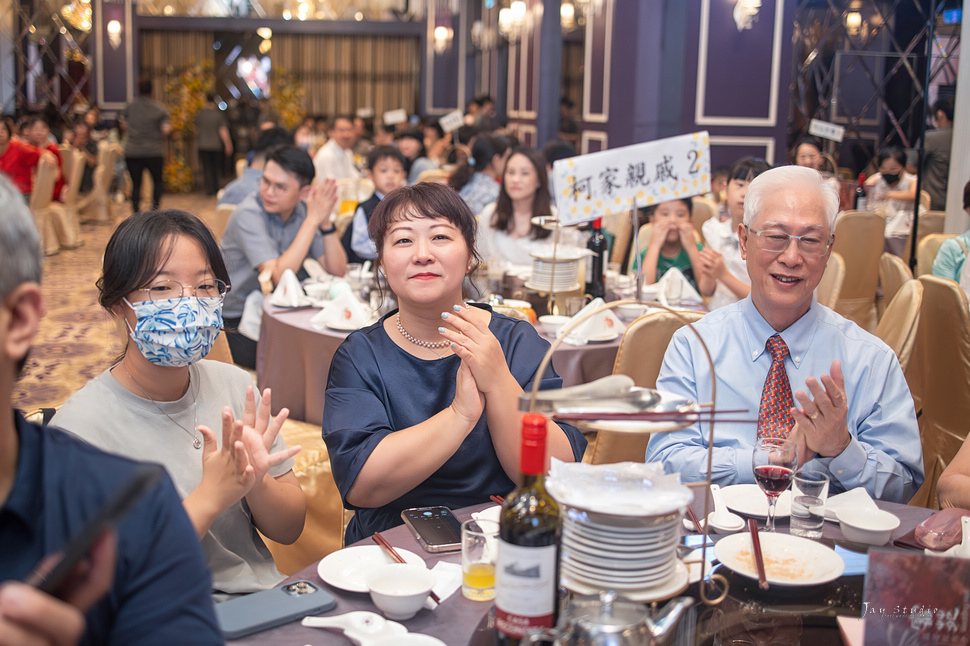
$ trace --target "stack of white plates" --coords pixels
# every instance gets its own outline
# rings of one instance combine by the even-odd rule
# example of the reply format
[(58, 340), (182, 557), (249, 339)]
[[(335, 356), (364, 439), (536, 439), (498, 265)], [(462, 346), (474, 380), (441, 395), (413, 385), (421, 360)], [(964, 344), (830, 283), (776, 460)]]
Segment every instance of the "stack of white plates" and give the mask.
[(680, 535), (680, 513), (643, 518), (611, 516), (569, 508), (563, 516), (561, 564), (561, 582), (566, 588), (582, 594), (592, 594), (599, 590), (612, 589), (634, 600), (645, 601), (665, 599), (682, 591), (687, 585), (687, 568), (677, 559), (676, 550)]
[(533, 262), (532, 273), (529, 280), (525, 282), (526, 287), (538, 291), (552, 291), (559, 292), (572, 291), (579, 288), (577, 278), (579, 267), (579, 259), (550, 261), (536, 258)]

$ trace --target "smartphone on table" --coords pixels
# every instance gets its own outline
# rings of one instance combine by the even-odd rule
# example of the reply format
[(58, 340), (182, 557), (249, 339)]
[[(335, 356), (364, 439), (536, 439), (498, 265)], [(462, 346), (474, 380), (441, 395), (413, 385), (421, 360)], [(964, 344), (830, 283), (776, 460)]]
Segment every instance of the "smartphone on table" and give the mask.
[(401, 513), (402, 519), (421, 546), (428, 552), (435, 553), (457, 551), (461, 551), (461, 524), (448, 507), (440, 506), (404, 509)]
[(336, 606), (336, 602), (332, 596), (310, 581), (302, 580), (215, 604), (216, 616), (224, 637), (228, 639), (235, 639), (278, 626), (332, 609)]

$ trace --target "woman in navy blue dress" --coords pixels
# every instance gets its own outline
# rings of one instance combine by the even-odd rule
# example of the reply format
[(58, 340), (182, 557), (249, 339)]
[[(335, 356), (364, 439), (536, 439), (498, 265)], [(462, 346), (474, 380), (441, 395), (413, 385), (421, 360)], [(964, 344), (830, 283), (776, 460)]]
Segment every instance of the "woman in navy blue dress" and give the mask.
[[(424, 183), (392, 191), (378, 206), (369, 223), (369, 233), (377, 246), (377, 261), (400, 305), (374, 325), (352, 333), (338, 350), (331, 365), (324, 409), (323, 436), (329, 450), (334, 476), (346, 507), (357, 510), (345, 536), (348, 544), (400, 523), (401, 509), (439, 504), (455, 508), (487, 501), (490, 495), (507, 495), (518, 479), (521, 416), (517, 408), (517, 396), (530, 385), (548, 345), (530, 324), (492, 312), (489, 307), (462, 301), (462, 283), (481, 261), (475, 249), (476, 221), (466, 204), (449, 186)], [(549, 423), (548, 454), (564, 461), (580, 460), (587, 442), (574, 427)], [(551, 368), (543, 376), (541, 389), (561, 387), (561, 381)]]

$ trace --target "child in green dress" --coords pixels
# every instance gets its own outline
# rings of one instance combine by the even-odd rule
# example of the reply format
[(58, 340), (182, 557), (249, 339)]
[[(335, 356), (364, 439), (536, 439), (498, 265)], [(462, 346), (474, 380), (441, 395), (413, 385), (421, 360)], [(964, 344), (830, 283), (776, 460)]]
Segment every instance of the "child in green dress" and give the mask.
[(649, 244), (641, 253), (641, 258), (645, 285), (655, 283), (671, 268), (676, 267), (701, 295), (708, 296), (713, 292), (713, 280), (707, 275), (699, 271), (700, 263), (699, 251), (704, 247), (695, 240), (692, 219), (692, 202), (690, 198), (684, 198), (661, 203), (646, 211), (652, 228)]

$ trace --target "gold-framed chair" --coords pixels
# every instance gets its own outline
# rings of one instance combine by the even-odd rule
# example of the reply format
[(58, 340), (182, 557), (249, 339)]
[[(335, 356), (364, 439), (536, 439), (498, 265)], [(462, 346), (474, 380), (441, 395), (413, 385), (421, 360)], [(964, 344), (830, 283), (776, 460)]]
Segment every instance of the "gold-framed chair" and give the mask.
[(914, 277), (918, 278), (923, 275), (932, 273), (932, 267), (940, 247), (945, 240), (956, 235), (952, 233), (930, 233), (920, 241), (917, 248), (917, 263)]
[[(945, 220), (945, 211), (926, 211), (920, 215), (917, 227), (917, 249), (920, 242), (928, 235), (934, 233), (938, 234), (943, 232)], [(907, 239), (903, 254), (903, 261), (908, 267), (911, 254), (912, 231)], [(917, 261), (920, 259), (917, 254)]]
[(701, 243), (706, 245), (706, 241), (703, 234), (702, 229), (703, 224), (708, 220), (717, 216), (718, 211), (716, 203), (700, 194), (691, 198), (692, 202), (692, 222), (696, 235)]
[(82, 222), (108, 223), (111, 219), (110, 202), (110, 186), (114, 171), (115, 162), (122, 154), (119, 144), (110, 144), (106, 142), (99, 143), (98, 162), (93, 174), (93, 188), (88, 194), (79, 196), (75, 207)]
[(920, 320), (920, 309), (922, 300), (923, 288), (922, 284), (915, 280), (910, 279), (903, 282), (895, 292), (875, 330), (875, 335), (882, 340), (893, 349), (902, 368), (905, 372), (911, 359)]
[(885, 252), (880, 256), (879, 279), (882, 295), (877, 301), (877, 317), (881, 321), (885, 311), (897, 292), (904, 283), (914, 278), (907, 264), (898, 256)]
[(29, 203), (29, 207), (40, 235), (45, 255), (54, 255), (62, 249), (73, 249), (79, 245), (80, 230), (78, 221), (70, 217), (67, 210), (62, 203), (53, 201), (53, 190), (60, 171), (56, 158), (51, 152), (45, 151), (40, 156), (35, 172), (32, 192)]
[(816, 298), (817, 302), (833, 310), (838, 300), (841, 292), (845, 277), (845, 262), (841, 255), (835, 252), (831, 252), (827, 264), (820, 281), (816, 289)]
[(969, 434), (967, 421), (970, 417), (970, 368), (970, 317), (966, 295), (955, 281), (924, 274), (918, 280), (924, 288), (919, 323), (912, 357), (907, 372), (907, 378), (921, 414), (918, 420), (922, 446), (925, 477), (924, 483), (911, 500), (910, 504), (936, 509), (939, 504), (935, 485), (942, 472), (960, 449)]
[(872, 212), (845, 212), (837, 218), (835, 229), (835, 242), (832, 250), (841, 255), (845, 263), (845, 277), (839, 299), (836, 304), (835, 311), (858, 324), (864, 329), (871, 332), (875, 329), (877, 321), (876, 310), (876, 293), (878, 282), (879, 260), (884, 248), (885, 218)]
[[(694, 323), (703, 316), (703, 312), (679, 312), (680, 316), (667, 311), (649, 313), (633, 321), (625, 331), (618, 349), (612, 373), (629, 375), (637, 386), (655, 388), (665, 352), (674, 333), (688, 322)], [(588, 443), (582, 462), (597, 464), (631, 461), (644, 462), (649, 434), (633, 434), (605, 431), (599, 431)]]

